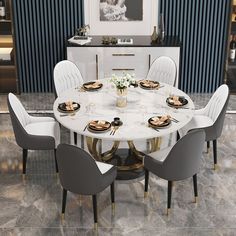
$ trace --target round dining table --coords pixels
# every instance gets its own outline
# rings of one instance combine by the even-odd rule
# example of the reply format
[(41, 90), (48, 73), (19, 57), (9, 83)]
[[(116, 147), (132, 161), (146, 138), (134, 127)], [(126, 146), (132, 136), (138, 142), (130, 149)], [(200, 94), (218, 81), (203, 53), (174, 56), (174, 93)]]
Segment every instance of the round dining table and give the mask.
[[(164, 83), (160, 83), (159, 89), (144, 89), (139, 86), (135, 87), (129, 87), (127, 94), (127, 106), (121, 108), (116, 106), (117, 96), (116, 89), (109, 79), (99, 80), (103, 85), (101, 89), (94, 91), (85, 91), (82, 87), (78, 87), (70, 89), (61, 94), (54, 102), (53, 109), (55, 117), (60, 124), (71, 131), (81, 135), (87, 142), (87, 146), (88, 150), (95, 159), (118, 165), (118, 170), (124, 173), (128, 171), (136, 172), (133, 176), (140, 176), (143, 172), (143, 158), (145, 154), (139, 152), (134, 145), (134, 141), (141, 140), (149, 140), (151, 144), (149, 152), (156, 151), (159, 147), (159, 142), (161, 137), (168, 135), (177, 131), (183, 127), (192, 119), (194, 112), (194, 103), (188, 95), (179, 89)], [(112, 122), (115, 117), (119, 117), (122, 122), (121, 126), (115, 126), (105, 132), (92, 132), (88, 127), (89, 121), (98, 120)], [(119, 143), (125, 141), (129, 146), (129, 156), (131, 152), (136, 157), (129, 161), (119, 160), (113, 157), (119, 148)], [(152, 117), (161, 116), (169, 114), (171, 122), (167, 127), (155, 129), (149, 125), (148, 120)], [(62, 103), (72, 101), (80, 104), (80, 108), (78, 111), (66, 114), (61, 112), (57, 107)], [(188, 102), (185, 106), (177, 108), (167, 105), (167, 98), (174, 95), (184, 97)], [(101, 148), (97, 147), (102, 140), (108, 140), (113, 142), (112, 149), (101, 154)], [(126, 176), (120, 178), (130, 178)]]

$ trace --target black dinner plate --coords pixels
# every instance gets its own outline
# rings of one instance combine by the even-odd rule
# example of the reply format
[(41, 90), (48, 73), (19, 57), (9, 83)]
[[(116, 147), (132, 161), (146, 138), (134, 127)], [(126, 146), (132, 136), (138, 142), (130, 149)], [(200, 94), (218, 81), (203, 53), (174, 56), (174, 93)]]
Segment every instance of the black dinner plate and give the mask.
[(92, 132), (98, 133), (105, 132), (109, 131), (111, 127), (111, 123), (107, 121), (104, 122), (109, 126), (105, 127), (99, 127), (99, 126), (97, 127), (90, 124), (93, 122), (97, 123), (100, 121), (98, 120), (94, 121), (91, 121), (88, 125), (88, 130)]
[(60, 103), (58, 106), (58, 110), (59, 112), (68, 113), (72, 113), (78, 111), (80, 108), (80, 104), (75, 102), (72, 102), (74, 109), (75, 110), (67, 110), (66, 107), (66, 103)]
[(171, 123), (171, 121), (172, 120), (168, 119), (160, 125), (156, 125), (152, 123), (153, 118), (157, 117), (160, 118), (163, 116), (153, 116), (155, 117), (151, 117), (148, 121), (148, 123), (151, 127), (156, 128), (164, 128), (168, 127)]
[(146, 80), (141, 80), (143, 81), (139, 81), (141, 82), (139, 83), (141, 88), (149, 90), (156, 89), (160, 86), (160, 84), (158, 81), (148, 80), (153, 83), (153, 86), (147, 85), (146, 86), (144, 81), (148, 81)]
[(94, 88), (90, 88), (87, 86), (92, 85), (96, 83), (96, 81), (90, 81), (92, 82), (88, 82), (83, 84), (83, 88), (87, 91), (96, 91), (102, 88), (103, 84), (99, 82), (98, 86)]
[(171, 97), (168, 97), (166, 100), (167, 104), (170, 106), (178, 108), (178, 107), (182, 107), (188, 104), (188, 100), (184, 97), (183, 96), (179, 96), (179, 100), (181, 103), (181, 105), (175, 105), (171, 102), (170, 101)]

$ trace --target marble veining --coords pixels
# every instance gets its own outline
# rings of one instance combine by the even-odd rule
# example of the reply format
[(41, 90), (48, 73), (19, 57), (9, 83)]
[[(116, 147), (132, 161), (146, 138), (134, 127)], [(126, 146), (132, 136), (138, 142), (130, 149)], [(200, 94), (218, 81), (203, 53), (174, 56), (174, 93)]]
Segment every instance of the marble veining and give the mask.
[[(236, 235), (236, 177), (236, 115), (227, 114), (223, 131), (218, 143), (218, 157), (219, 167), (217, 171), (212, 170), (213, 165), (212, 148), (209, 154), (204, 151), (201, 166), (201, 170), (198, 176), (199, 203), (193, 204), (193, 188), (191, 179), (176, 182), (173, 189), (172, 204), (172, 210), (169, 218), (165, 214), (167, 195), (167, 182), (151, 174), (150, 179), (149, 197), (144, 200), (143, 195), (144, 180), (124, 182), (116, 181), (116, 210), (113, 216), (110, 203), (110, 192), (108, 188), (98, 195), (99, 229), (96, 234), (93, 229), (93, 217), (91, 196), (83, 196), (80, 206), (79, 195), (69, 193), (68, 197), (65, 223), (60, 222), (61, 198), (61, 187), (55, 172), (53, 151), (30, 151), (28, 160), (26, 181), (22, 181), (21, 172), (22, 168), (21, 159), (21, 149), (16, 145), (10, 121), (8, 114), (0, 114), (0, 121), (0, 235), (21, 235), (25, 236), (38, 235), (123, 235), (159, 235), (164, 236), (175, 235), (232, 236)], [(34, 96), (29, 95), (24, 104), (30, 109), (52, 109), (53, 99), (52, 95), (46, 96), (45, 101), (51, 101), (42, 106), (43, 96), (39, 95)], [(193, 99), (197, 107), (203, 107), (209, 99), (203, 95), (196, 95)], [(69, 143), (69, 131), (62, 127), (62, 142)], [(33, 98), (31, 102), (26, 101), (29, 97)]]

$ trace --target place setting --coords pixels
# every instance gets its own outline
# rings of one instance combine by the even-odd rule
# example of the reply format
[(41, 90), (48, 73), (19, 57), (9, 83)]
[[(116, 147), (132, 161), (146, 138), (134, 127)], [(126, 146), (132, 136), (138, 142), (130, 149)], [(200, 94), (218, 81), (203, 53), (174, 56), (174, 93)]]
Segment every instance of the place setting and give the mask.
[(79, 112), (80, 107), (80, 104), (76, 102), (72, 101), (68, 101), (66, 102), (60, 103), (57, 108), (60, 113), (64, 113), (59, 115), (61, 116), (60, 117), (70, 116), (74, 116), (75, 115), (78, 110)]
[(99, 81), (89, 81), (91, 82), (87, 82), (83, 84), (79, 91), (84, 92), (91, 92), (100, 90), (103, 86), (103, 84)]
[(156, 115), (158, 116), (154, 116), (150, 118), (149, 118), (148, 122), (148, 126), (159, 132), (160, 130), (158, 129), (162, 129), (169, 128), (172, 122), (177, 123), (180, 121), (176, 119), (175, 118), (170, 116), (171, 115)]
[(115, 117), (113, 121), (111, 122), (104, 120), (93, 120), (91, 121), (85, 126), (83, 131), (85, 131), (87, 130), (93, 133), (105, 133), (110, 131), (109, 135), (113, 136), (119, 128), (123, 124), (119, 117)]
[(188, 104), (188, 100), (183, 96), (171, 95), (166, 99), (166, 102), (168, 105), (169, 106), (176, 109), (188, 109), (190, 108), (185, 106)]
[(157, 89), (161, 88), (165, 86), (163, 84), (162, 87), (158, 81), (150, 80), (144, 79), (146, 80), (140, 80), (139, 83), (140, 88), (148, 90), (159, 90)]

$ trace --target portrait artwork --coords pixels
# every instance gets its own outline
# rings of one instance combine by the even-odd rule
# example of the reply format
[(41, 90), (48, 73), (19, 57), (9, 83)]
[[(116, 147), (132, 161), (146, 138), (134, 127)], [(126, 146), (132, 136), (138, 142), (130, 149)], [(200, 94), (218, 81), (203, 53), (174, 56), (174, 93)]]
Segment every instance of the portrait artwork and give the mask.
[(142, 21), (143, 19), (143, 0), (100, 0), (99, 9), (100, 7), (100, 21)]

